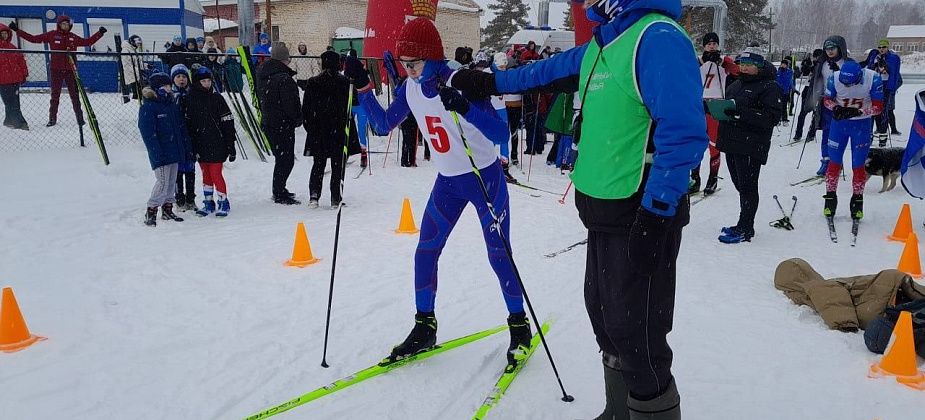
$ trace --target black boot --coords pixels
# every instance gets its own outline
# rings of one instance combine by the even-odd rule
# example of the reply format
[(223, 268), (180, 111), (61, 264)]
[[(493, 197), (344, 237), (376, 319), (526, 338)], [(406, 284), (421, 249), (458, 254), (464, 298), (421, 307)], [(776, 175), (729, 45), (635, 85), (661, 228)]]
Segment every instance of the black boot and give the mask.
[(288, 195), (284, 193), (279, 195), (274, 195), (273, 199), (274, 203), (278, 204), (287, 205), (297, 205), (301, 204), (301, 202)]
[(158, 207), (148, 207), (145, 215), (145, 219), (144, 224), (148, 226), (152, 226), (152, 227), (156, 226), (157, 212)]
[(512, 314), (507, 318), (511, 339), (507, 353), (508, 366), (506, 367), (506, 371), (512, 371), (523, 357), (529, 349), (532, 336), (529, 321), (524, 311), (519, 313)]
[(605, 389), (606, 405), (604, 411), (597, 417), (593, 420), (629, 420), (629, 412), (627, 406), (627, 399), (629, 392), (624, 380), (622, 373), (618, 370), (620, 362), (616, 357), (605, 353), (603, 356), (604, 379)]
[(850, 200), (849, 207), (852, 220), (859, 220), (863, 218), (863, 194), (853, 194)]
[(367, 168), (368, 164), (368, 154), (365, 150), (361, 152), (361, 165), (360, 163), (361, 168)]
[(824, 200), (824, 217), (834, 217), (837, 207), (837, 197), (836, 192), (828, 192), (823, 196)]
[(415, 325), (405, 340), (400, 344), (394, 347), (388, 357), (383, 363), (388, 363), (403, 359), (433, 348), (436, 343), (437, 322), (433, 312), (427, 313), (418, 312), (415, 316)]
[(705, 195), (711, 195), (716, 192), (717, 188), (718, 180), (718, 176), (710, 176), (703, 191)]
[(178, 222), (184, 221), (184, 219), (177, 216), (173, 211), (173, 203), (165, 203), (162, 207), (162, 214), (161, 218), (164, 220), (172, 220)]
[(627, 404), (629, 411), (629, 420), (681, 420), (680, 401), (680, 397), (674, 380), (672, 380), (668, 387), (662, 394), (655, 398), (650, 400), (638, 400), (632, 396), (627, 397)]
[(196, 194), (195, 193), (195, 179), (196, 181), (195, 171), (186, 173), (184, 178), (186, 187), (186, 205), (185, 210), (192, 211), (199, 211), (195, 203)]
[(46, 125), (46, 127), (51, 127), (56, 125), (56, 120), (52, 119), (50, 119)]

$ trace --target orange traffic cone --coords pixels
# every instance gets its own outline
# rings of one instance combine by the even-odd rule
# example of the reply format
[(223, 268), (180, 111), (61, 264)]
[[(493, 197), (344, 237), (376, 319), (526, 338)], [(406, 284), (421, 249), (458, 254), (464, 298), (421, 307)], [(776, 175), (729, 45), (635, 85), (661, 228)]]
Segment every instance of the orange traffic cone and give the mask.
[(414, 234), (419, 232), (415, 224), (410, 201), (408, 198), (404, 198), (401, 216), (399, 226), (395, 231), (396, 233), (403, 234)]
[(917, 279), (923, 277), (918, 247), (917, 235), (911, 231), (905, 243), (905, 246), (897, 268), (900, 271), (904, 272)]
[(905, 242), (910, 234), (913, 233), (912, 220), (910, 206), (907, 202), (902, 208), (892, 234), (887, 237), (890, 241)]
[(301, 222), (297, 224), (297, 228), (292, 256), (292, 258), (285, 263), (287, 266), (302, 267), (321, 261), (313, 256), (311, 248), (305, 229), (304, 224)]
[(0, 351), (11, 353), (24, 349), (38, 341), (44, 340), (46, 338), (32, 335), (29, 331), (27, 326), (21, 313), (13, 292), (11, 288), (7, 287), (2, 290), (2, 303), (0, 303)]
[(871, 365), (868, 376), (874, 378), (889, 376), (895, 377), (898, 382), (916, 389), (925, 390), (925, 375), (917, 370), (915, 347), (913, 336), (913, 329), (911, 313), (903, 310), (894, 328), (892, 336), (892, 343), (879, 362)]

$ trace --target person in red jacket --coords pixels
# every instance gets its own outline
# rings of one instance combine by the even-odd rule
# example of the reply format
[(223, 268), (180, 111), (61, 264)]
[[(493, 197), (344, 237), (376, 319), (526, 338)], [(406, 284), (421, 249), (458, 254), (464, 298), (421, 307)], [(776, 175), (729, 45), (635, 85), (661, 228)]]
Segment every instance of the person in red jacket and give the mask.
[[(6, 52), (0, 54), (0, 96), (5, 106), (4, 126), (15, 129), (29, 130), (28, 125), (21, 112), (19, 93), (19, 88), (28, 76), (28, 69), (22, 53)], [(9, 27), (0, 22), (0, 49), (13, 50), (18, 48), (11, 42), (12, 32)]]
[[(10, 23), (9, 28), (16, 32), (19, 37), (29, 42), (48, 44), (51, 51), (76, 51), (76, 48), (92, 46), (106, 33), (105, 27), (100, 27), (97, 33), (86, 39), (72, 33), (72, 19), (66, 15), (58, 15), (57, 20), (57, 29), (38, 35), (32, 35), (18, 28), (15, 22)], [(49, 121), (47, 126), (52, 126), (56, 124), (58, 107), (62, 84), (66, 84), (78, 124), (84, 125), (81, 107), (74, 75), (74, 65), (71, 61), (68, 54), (52, 54), (50, 64), (51, 97), (49, 111)]]

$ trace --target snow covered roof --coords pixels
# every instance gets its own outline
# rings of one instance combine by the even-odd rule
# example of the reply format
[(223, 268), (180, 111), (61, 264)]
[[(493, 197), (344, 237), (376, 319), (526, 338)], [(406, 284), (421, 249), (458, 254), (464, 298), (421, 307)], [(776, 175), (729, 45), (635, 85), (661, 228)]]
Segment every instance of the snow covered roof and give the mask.
[(887, 37), (890, 38), (925, 38), (925, 25), (892, 25), (889, 29)]
[(364, 31), (359, 29), (348, 27), (338, 27), (335, 31), (334, 39), (361, 39), (365, 37)]
[(235, 22), (230, 20), (222, 19), (218, 20), (214, 18), (203, 18), (203, 29), (205, 33), (213, 32), (219, 29), (219, 26), (222, 30), (230, 28), (235, 28), (239, 25)]

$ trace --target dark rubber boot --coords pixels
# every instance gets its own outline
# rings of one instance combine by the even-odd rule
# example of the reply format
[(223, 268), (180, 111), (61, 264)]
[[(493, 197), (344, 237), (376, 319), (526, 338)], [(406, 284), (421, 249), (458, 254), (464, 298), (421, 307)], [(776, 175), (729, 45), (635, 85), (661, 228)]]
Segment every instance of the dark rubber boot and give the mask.
[(629, 420), (681, 420), (680, 401), (680, 397), (674, 380), (672, 380), (667, 389), (659, 396), (653, 399), (644, 401), (638, 400), (630, 396), (627, 399), (627, 404), (629, 411)]
[(618, 371), (620, 362), (616, 357), (605, 353), (603, 363), (606, 404), (604, 411), (597, 417), (593, 420), (630, 420), (629, 413), (627, 406), (628, 389), (623, 378), (622, 372)]

